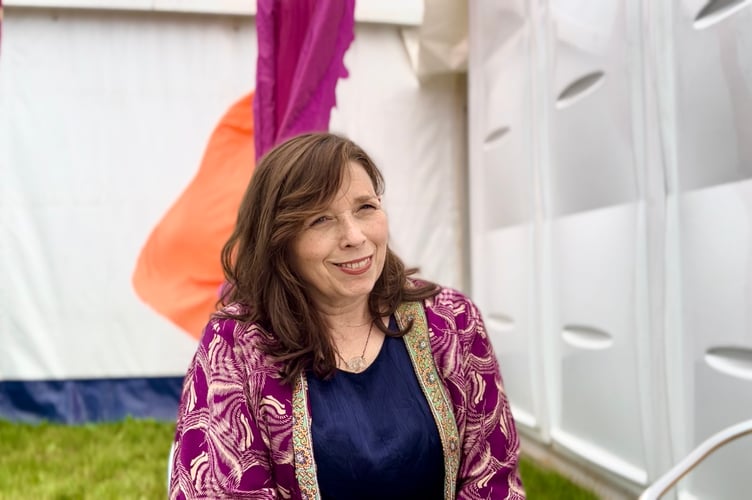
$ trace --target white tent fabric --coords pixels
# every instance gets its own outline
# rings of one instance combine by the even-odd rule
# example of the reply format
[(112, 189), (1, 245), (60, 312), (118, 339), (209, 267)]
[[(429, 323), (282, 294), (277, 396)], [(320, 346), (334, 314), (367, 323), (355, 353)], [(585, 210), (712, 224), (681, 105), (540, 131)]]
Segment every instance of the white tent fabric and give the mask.
[[(749, 310), (751, 295), (752, 148), (748, 139), (752, 130), (751, 3), (738, 1), (554, 0), (539, 2), (470, 2), (469, 125), (472, 295), (487, 318), (486, 325), (497, 351), (518, 427), (548, 452), (585, 465), (613, 484), (628, 485), (634, 495), (708, 437), (747, 419), (752, 412), (752, 341)], [(752, 443), (748, 438), (729, 445), (679, 484), (679, 498), (744, 498), (752, 488), (752, 476), (747, 472)]]
[[(229, 105), (254, 87), (256, 46), (253, 18), (168, 14), (6, 8), (0, 62), (0, 215), (0, 381), (90, 378), (182, 376), (196, 342), (144, 305), (135, 294), (129, 281), (140, 249), (150, 231), (196, 172), (211, 130)], [(393, 244), (408, 264), (421, 266), (423, 276), (456, 287), (464, 286), (461, 181), (465, 158), (462, 86), (452, 77), (421, 87), (413, 73), (396, 26), (359, 24), (346, 61), (351, 76), (338, 87), (339, 105), (332, 118), (332, 128), (361, 142), (383, 169), (387, 182), (386, 202)]]
[(403, 29), (403, 35), (413, 68), (420, 79), (428, 79), (437, 75), (453, 74), (467, 71), (468, 49), (468, 21), (467, 17), (468, 9), (467, 0), (424, 0), (424, 9), (422, 22), (419, 27)]

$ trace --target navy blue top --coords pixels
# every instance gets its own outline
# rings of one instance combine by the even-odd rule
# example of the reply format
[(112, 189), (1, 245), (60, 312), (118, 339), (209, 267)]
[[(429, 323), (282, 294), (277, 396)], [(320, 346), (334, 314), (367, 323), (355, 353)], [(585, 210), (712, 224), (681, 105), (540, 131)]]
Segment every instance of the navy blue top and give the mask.
[[(441, 441), (430, 409), (418, 382), (403, 339), (386, 337), (377, 358), (365, 371), (356, 374), (339, 370), (328, 382), (309, 373), (309, 395), (311, 408), (313, 449), (321, 495), (324, 500), (353, 499), (443, 499), (444, 464)], [(389, 329), (397, 330), (392, 318)]]

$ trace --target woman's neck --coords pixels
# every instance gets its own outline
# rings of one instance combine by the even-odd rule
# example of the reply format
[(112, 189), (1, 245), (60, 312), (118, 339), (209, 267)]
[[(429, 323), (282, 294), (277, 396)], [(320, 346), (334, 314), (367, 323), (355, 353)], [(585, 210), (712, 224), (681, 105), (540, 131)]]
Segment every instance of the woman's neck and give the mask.
[(367, 317), (369, 308), (368, 305), (368, 297), (363, 297), (351, 298), (347, 300), (330, 301), (322, 300), (314, 300), (314, 304), (317, 310), (327, 318), (338, 318), (349, 319), (363, 317)]
[(373, 318), (360, 314), (358, 315), (353, 315), (341, 316), (343, 315), (325, 317), (331, 335), (336, 338), (341, 339), (348, 339), (354, 337), (360, 337), (364, 331), (366, 331), (373, 322)]
[(367, 329), (373, 320), (369, 310), (367, 300), (335, 305), (319, 305), (318, 308), (324, 319), (332, 335), (341, 338), (346, 338), (352, 336), (360, 336), (363, 330)]

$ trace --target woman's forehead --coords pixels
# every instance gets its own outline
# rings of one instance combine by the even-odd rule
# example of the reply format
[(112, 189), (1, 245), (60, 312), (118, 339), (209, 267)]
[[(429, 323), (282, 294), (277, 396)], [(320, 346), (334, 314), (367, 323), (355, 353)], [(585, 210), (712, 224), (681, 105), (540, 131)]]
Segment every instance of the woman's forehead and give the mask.
[(349, 204), (368, 201), (373, 199), (376, 195), (375, 189), (372, 181), (370, 177), (363, 166), (355, 162), (351, 162), (345, 170), (343, 174), (341, 182), (337, 191), (328, 202), (327, 205), (333, 205), (341, 203), (345, 203)]

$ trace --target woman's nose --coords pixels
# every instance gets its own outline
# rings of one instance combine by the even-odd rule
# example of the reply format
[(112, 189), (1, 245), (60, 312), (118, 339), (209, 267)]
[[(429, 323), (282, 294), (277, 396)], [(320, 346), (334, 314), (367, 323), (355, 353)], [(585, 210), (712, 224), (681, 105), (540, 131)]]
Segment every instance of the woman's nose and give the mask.
[(341, 242), (343, 247), (351, 246), (356, 247), (364, 243), (366, 239), (363, 229), (358, 221), (351, 214), (342, 218), (341, 224), (342, 230), (342, 235)]

